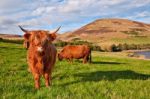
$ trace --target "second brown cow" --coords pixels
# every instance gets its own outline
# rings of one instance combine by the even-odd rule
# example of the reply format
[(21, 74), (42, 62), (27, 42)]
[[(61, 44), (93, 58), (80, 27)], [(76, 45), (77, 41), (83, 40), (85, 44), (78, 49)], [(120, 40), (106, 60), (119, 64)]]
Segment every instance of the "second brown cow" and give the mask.
[(66, 59), (72, 62), (74, 58), (75, 59), (79, 59), (83, 58), (83, 63), (87, 63), (87, 62), (91, 63), (91, 50), (89, 46), (85, 45), (68, 45), (64, 47), (58, 55), (58, 58), (61, 62), (61, 60)]

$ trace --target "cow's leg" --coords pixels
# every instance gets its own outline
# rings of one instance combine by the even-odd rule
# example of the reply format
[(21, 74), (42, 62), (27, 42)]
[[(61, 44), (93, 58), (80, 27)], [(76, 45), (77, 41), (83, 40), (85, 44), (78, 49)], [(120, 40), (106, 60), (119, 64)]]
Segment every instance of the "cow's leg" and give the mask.
[(28, 68), (28, 72), (32, 73), (31, 72), (31, 70), (29, 66)]
[(50, 73), (44, 73), (45, 83), (46, 87), (49, 87), (50, 83), (50, 78), (51, 78), (49, 74)]
[(40, 88), (40, 75), (36, 73), (34, 75), (33, 73), (35, 84), (35, 88), (38, 89)]
[(73, 63), (73, 58), (69, 58), (69, 62), (72, 63)]
[(65, 59), (68, 61), (66, 62), (70, 62), (69, 58)]
[(72, 63), (73, 61), (73, 59), (71, 58), (66, 58), (67, 62)]
[(87, 63), (87, 57), (86, 55), (83, 59), (83, 62), (84, 64)]
[(84, 65), (86, 62), (84, 57), (83, 60)]
[(87, 58), (87, 62), (90, 63), (90, 59), (88, 54)]
[(73, 63), (73, 58), (71, 58), (71, 63)]

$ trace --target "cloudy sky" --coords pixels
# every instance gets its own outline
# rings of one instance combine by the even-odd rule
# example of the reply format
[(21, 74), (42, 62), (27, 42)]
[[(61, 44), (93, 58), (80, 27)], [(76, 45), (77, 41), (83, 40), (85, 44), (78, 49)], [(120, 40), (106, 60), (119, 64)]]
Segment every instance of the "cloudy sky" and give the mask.
[(30, 29), (44, 29), (48, 30), (58, 28), (56, 27), (62, 26), (61, 33), (74, 30), (84, 25), (97, 19), (104, 18), (122, 18), (139, 21), (149, 23), (150, 25), (150, 0), (0, 0), (0, 33), (15, 34), (23, 34), (19, 28), (16, 26), (21, 25), (25, 28)]

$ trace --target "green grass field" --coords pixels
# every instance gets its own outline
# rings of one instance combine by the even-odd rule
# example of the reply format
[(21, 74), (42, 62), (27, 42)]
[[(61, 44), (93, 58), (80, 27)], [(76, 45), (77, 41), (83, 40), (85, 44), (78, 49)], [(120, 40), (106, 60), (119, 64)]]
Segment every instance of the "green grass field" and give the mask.
[(106, 53), (96, 52), (92, 53), (93, 57), (93, 64), (82, 64), (82, 61), (75, 60), (72, 64), (67, 62), (68, 61), (57, 62), (54, 69), (52, 77), (52, 86), (48, 88), (45, 87), (43, 78), (41, 78), (41, 89), (37, 91), (34, 88), (34, 82), (31, 74), (27, 72), (26, 54), (26, 50), (19, 44), (4, 43), (0, 42), (0, 99), (46, 99), (44, 98), (51, 99), (150, 99), (150, 61), (146, 60), (133, 59), (125, 57), (119, 54), (115, 53)]

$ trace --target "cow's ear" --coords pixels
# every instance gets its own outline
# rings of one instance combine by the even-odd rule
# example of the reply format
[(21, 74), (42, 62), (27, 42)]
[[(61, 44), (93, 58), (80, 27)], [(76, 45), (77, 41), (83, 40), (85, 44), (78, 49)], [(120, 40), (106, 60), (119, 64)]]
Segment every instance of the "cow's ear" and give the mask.
[(56, 33), (51, 33), (50, 35), (49, 33), (49, 36), (52, 42), (53, 41), (56, 39), (57, 35)]
[(49, 36), (51, 39), (51, 41), (55, 40), (57, 36), (57, 33), (61, 27), (61, 25), (59, 28), (52, 32), (48, 31), (50, 32)]
[(30, 33), (25, 33), (24, 35), (24, 39), (28, 41), (29, 41), (29, 39), (31, 35)]
[(31, 44), (27, 41), (25, 41), (24, 40), (23, 45), (27, 50), (29, 48), (29, 44)]

